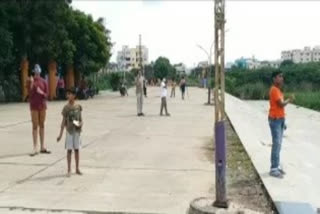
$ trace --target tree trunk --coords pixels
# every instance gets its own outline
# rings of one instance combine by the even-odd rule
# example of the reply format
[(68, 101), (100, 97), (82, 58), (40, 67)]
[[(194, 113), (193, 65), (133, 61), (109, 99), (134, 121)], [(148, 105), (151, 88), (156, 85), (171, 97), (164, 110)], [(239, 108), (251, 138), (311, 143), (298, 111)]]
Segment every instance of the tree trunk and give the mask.
[(69, 89), (75, 86), (75, 76), (74, 69), (73, 65), (68, 65), (67, 69), (66, 78), (66, 89)]
[(48, 74), (49, 91), (49, 100), (52, 100), (56, 98), (56, 94), (57, 80), (57, 75), (56, 77), (57, 69), (57, 65), (55, 61), (51, 60), (49, 63), (48, 67), (48, 71), (49, 75)]
[(76, 70), (75, 69), (74, 75), (75, 73), (74, 77), (75, 75), (75, 86), (78, 87), (79, 87), (80, 82), (81, 78), (80, 71)]
[(29, 91), (27, 85), (28, 76), (29, 62), (27, 58), (28, 57), (24, 57), (21, 62), (20, 66), (21, 72), (21, 83), (22, 101), (25, 101), (29, 93)]

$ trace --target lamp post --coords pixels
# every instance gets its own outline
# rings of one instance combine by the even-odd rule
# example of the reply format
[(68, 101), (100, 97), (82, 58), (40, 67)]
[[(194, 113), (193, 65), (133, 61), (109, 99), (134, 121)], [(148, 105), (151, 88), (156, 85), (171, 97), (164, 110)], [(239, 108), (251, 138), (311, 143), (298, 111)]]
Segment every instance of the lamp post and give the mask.
[(210, 48), (210, 53), (206, 50), (200, 45), (196, 45), (207, 55), (208, 59), (208, 66), (209, 66), (207, 78), (208, 90), (208, 100), (207, 104), (210, 105), (211, 103), (211, 87), (210, 82), (212, 70), (212, 50), (214, 43), (213, 41)]

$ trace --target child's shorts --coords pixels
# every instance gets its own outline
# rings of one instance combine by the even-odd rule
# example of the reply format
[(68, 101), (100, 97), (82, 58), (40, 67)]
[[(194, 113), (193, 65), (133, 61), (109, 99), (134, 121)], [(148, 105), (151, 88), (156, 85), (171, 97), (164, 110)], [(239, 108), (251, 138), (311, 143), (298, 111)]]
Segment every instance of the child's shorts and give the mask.
[(81, 141), (80, 134), (79, 132), (75, 132), (71, 134), (68, 132), (66, 132), (66, 137), (65, 148), (68, 150), (77, 150), (81, 148)]

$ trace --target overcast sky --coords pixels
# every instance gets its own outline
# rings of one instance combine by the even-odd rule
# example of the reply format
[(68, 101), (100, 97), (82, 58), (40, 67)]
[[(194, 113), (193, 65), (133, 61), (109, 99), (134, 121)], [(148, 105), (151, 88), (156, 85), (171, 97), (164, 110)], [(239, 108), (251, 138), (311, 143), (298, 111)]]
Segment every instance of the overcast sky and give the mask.
[[(92, 0), (88, 1), (82, 0), (73, 0), (73, 7), (91, 15), (96, 19), (102, 16), (106, 21), (106, 26), (111, 32), (111, 40), (115, 44), (112, 51), (113, 55), (110, 61), (116, 61), (116, 54), (124, 44), (134, 48), (139, 42), (138, 36), (142, 33), (142, 43), (149, 48), (149, 62), (160, 56), (167, 56), (173, 64), (182, 62), (191, 67), (201, 61), (207, 60), (205, 53), (198, 48), (198, 44), (209, 50), (213, 40), (214, 30), (213, 1), (208, 0), (196, 1), (184, 1), (178, 0), (174, 1), (136, 0)], [(312, 46), (320, 45), (320, 1), (243, 1), (226, 1), (226, 62), (233, 61), (241, 56), (248, 57), (254, 56), (260, 60), (269, 60), (280, 59), (281, 50), (301, 48), (305, 46)]]

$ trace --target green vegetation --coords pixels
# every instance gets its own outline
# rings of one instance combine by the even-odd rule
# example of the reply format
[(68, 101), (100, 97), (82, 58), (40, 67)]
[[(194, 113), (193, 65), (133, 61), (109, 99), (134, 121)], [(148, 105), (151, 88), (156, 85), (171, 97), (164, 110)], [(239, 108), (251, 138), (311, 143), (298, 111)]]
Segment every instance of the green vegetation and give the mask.
[[(280, 69), (284, 75), (285, 83), (284, 90), (285, 94), (295, 94), (296, 97), (295, 104), (316, 110), (320, 110), (320, 63), (316, 63), (294, 64), (288, 61), (285, 61), (281, 64)], [(271, 82), (271, 74), (276, 69), (270, 68), (263, 68), (255, 70), (251, 70), (241, 69), (241, 71), (237, 68), (232, 68), (231, 71), (226, 73), (226, 91), (242, 99), (253, 99), (257, 100), (262, 99), (269, 99), (268, 95)]]
[(154, 66), (154, 76), (157, 78), (161, 79), (165, 78), (169, 79), (176, 78), (176, 71), (174, 67), (173, 67), (168, 59), (164, 57), (160, 57), (155, 61)]
[[(113, 73), (99, 74), (98, 76), (94, 75), (91, 75), (89, 78), (90, 81), (92, 81), (99, 91), (100, 90), (110, 90), (117, 91), (123, 82), (124, 81), (123, 76), (123, 72), (116, 72), (118, 73)], [(133, 73), (129, 72), (127, 72), (125, 76), (125, 80), (126, 84), (127, 87), (131, 87), (134, 83), (134, 81), (135, 77)]]
[(320, 110), (320, 91), (316, 92), (296, 92), (294, 93), (296, 98), (294, 102), (297, 105), (312, 109), (316, 110)]
[(29, 72), (37, 62), (42, 66), (44, 76), (50, 62), (56, 62), (61, 68), (63, 74), (67, 66), (73, 65), (76, 71), (83, 75), (87, 76), (91, 73), (96, 73), (107, 64), (111, 55), (110, 50), (112, 45), (110, 41), (109, 32), (104, 26), (101, 18), (96, 21), (89, 15), (73, 9), (70, 5), (71, 1), (59, 0), (52, 1), (34, 0), (11, 0), (11, 1), (0, 1), (0, 42), (1, 46), (0, 55), (0, 96), (0, 100), (11, 101), (16, 101), (21, 100), (20, 65), (23, 59), (27, 59), (29, 63)]

